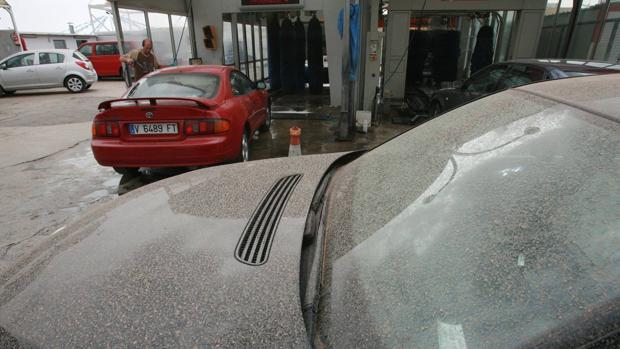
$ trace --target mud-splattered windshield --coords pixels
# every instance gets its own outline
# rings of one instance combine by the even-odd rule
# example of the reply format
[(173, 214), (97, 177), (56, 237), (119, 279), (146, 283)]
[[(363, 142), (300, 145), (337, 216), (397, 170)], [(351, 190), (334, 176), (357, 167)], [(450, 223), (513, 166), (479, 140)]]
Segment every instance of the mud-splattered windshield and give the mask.
[(594, 326), (604, 334), (615, 322), (607, 315), (620, 304), (620, 144), (618, 123), (520, 91), (509, 91), (485, 98), (446, 114), (407, 133), (362, 156), (336, 173), (329, 188), (326, 221), (326, 270), (321, 291), (318, 331), (321, 341), (329, 347), (476, 348), (512, 348), (556, 341), (559, 347), (573, 347), (586, 343), (580, 329)]

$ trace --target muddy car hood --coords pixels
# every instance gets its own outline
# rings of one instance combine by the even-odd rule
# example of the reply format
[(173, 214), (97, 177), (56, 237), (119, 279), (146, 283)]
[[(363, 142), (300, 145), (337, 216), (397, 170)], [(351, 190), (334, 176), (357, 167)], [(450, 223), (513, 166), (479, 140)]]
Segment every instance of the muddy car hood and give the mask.
[[(137, 190), (92, 211), (61, 233), (54, 244), (3, 280), (0, 309), (1, 341), (5, 343), (16, 340), (22, 345), (40, 347), (233, 347), (246, 346), (293, 347), (306, 346), (307, 340), (300, 307), (299, 288), (300, 255), (305, 221), (316, 187), (325, 171), (342, 153), (260, 161), (201, 170), (165, 180)], [(250, 218), (277, 179), (294, 174), (302, 175), (285, 205), (266, 263), (257, 266), (243, 263), (235, 257), (235, 250)]]

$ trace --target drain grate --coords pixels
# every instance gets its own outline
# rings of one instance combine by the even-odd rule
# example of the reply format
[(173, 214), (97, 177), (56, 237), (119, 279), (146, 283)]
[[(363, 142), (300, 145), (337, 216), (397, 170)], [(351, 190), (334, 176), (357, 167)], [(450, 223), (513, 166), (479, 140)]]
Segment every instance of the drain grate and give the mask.
[(297, 174), (281, 178), (272, 186), (255, 211), (249, 221), (237, 245), (235, 256), (240, 262), (255, 266), (264, 264), (268, 258), (274, 236), (284, 209), (289, 198), (302, 176), (301, 174)]

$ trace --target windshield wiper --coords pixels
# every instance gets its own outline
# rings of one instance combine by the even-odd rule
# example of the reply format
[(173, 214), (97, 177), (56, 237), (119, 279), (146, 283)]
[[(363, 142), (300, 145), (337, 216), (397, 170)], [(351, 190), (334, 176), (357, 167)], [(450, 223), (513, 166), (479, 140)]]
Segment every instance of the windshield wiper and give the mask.
[(315, 337), (317, 333), (316, 327), (321, 295), (321, 288), (326, 255), (325, 252), (325, 228), (324, 219), (326, 212), (326, 194), (329, 184), (337, 169), (361, 156), (366, 151), (358, 151), (344, 155), (332, 164), (323, 177), (320, 182), (311, 204), (304, 232), (301, 257), (300, 274), (300, 293), (302, 313), (306, 329), (309, 342), (314, 348)]
[(323, 219), (325, 211), (325, 204), (323, 199), (314, 212), (311, 208), (307, 223), (312, 227), (313, 234), (309, 234), (308, 229), (304, 237), (305, 240), (301, 258), (301, 266), (302, 280), (300, 285), (302, 314), (306, 328), (309, 342), (314, 343), (319, 306), (323, 267), (325, 230)]
[(133, 96), (136, 91), (138, 87), (141, 83), (136, 83), (128, 94), (127, 97), (132, 98), (130, 97), (134, 97)]

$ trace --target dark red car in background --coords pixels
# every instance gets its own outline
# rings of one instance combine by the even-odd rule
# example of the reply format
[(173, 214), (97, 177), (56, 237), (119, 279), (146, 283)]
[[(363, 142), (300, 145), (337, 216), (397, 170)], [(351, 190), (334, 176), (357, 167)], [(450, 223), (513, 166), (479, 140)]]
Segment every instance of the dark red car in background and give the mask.
[(148, 75), (136, 82), (120, 99), (103, 102), (99, 106), (100, 113), (95, 117), (92, 127), (92, 148), (94, 156), (100, 165), (112, 167), (121, 174), (136, 172), (141, 167), (185, 167), (210, 165), (233, 161), (249, 161), (249, 143), (256, 130), (268, 131), (271, 123), (271, 107), (269, 96), (263, 83), (253, 83), (245, 75), (231, 67), (217, 66), (185, 66), (162, 69)]
[[(117, 41), (97, 41), (95, 42), (86, 42), (81, 44), (78, 49), (82, 54), (89, 58), (98, 74), (101, 77), (115, 77), (122, 76), (122, 69), (120, 61), (120, 54)], [(124, 42), (124, 49), (126, 53), (137, 47), (137, 44), (132, 42)]]

